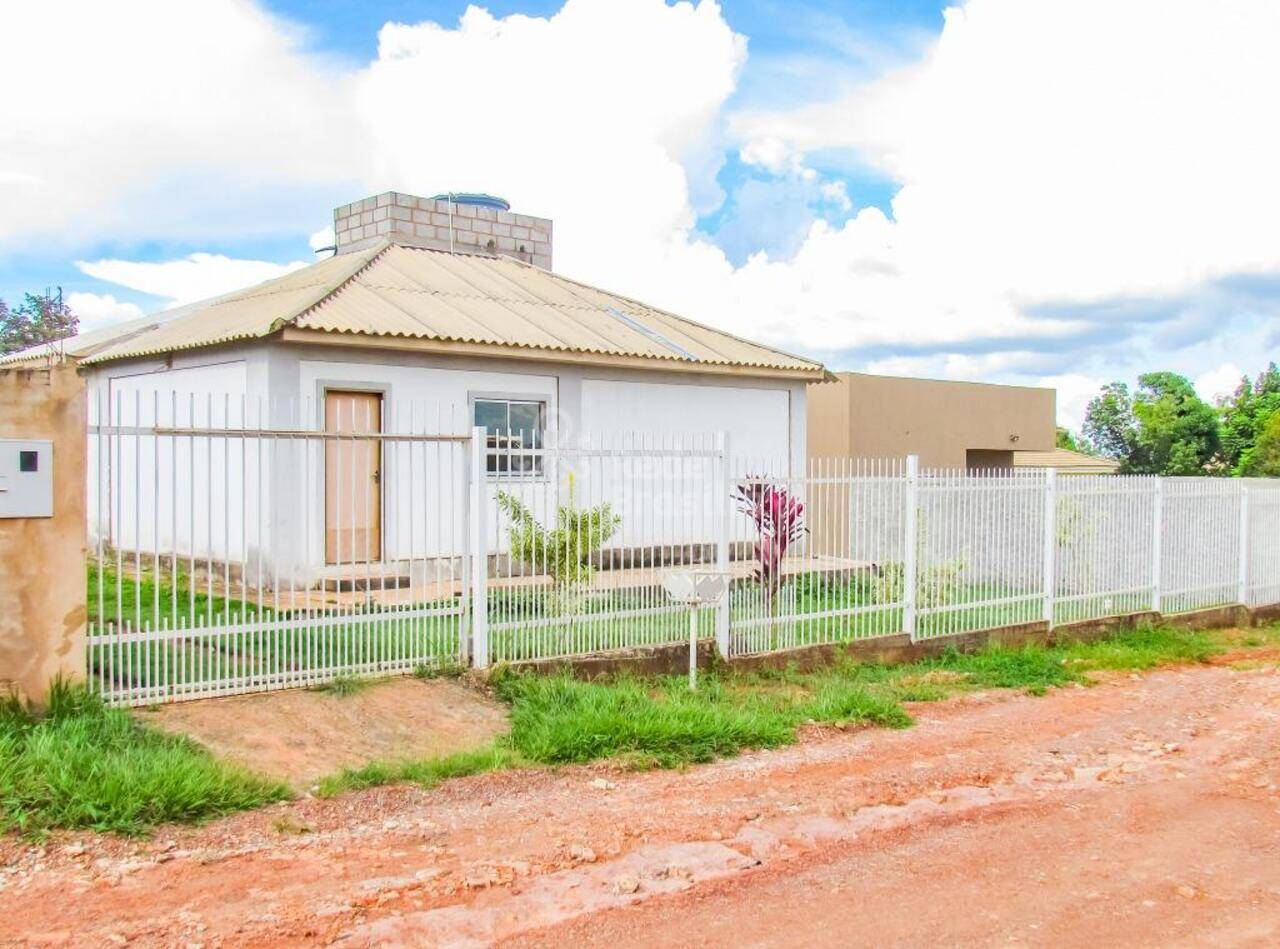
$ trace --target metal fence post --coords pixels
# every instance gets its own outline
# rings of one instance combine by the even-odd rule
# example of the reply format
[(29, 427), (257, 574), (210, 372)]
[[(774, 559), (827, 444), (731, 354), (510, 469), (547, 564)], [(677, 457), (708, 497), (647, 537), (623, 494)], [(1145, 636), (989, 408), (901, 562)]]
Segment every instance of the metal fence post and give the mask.
[(1247, 485), (1241, 482), (1238, 489), (1240, 493), (1239, 542), (1238, 564), (1239, 568), (1238, 597), (1240, 604), (1246, 606), (1250, 606), (1250, 575), (1249, 552), (1250, 545), (1249, 530), (1249, 491)]
[(906, 458), (906, 489), (904, 527), (904, 560), (902, 593), (903, 597), (903, 630), (915, 642), (917, 629), (917, 600), (918, 544), (917, 532), (919, 477), (919, 457), (913, 454)]
[(1164, 483), (1162, 478), (1156, 476), (1155, 483), (1153, 522), (1152, 557), (1153, 574), (1151, 607), (1153, 612), (1160, 612), (1162, 607), (1161, 596), (1162, 566), (1163, 505)]
[(1046, 472), (1044, 500), (1043, 575), (1044, 607), (1044, 620), (1052, 627), (1055, 618), (1054, 614), (1056, 587), (1057, 511), (1056, 496), (1057, 471), (1050, 467)]
[(471, 563), (469, 592), (471, 601), (470, 652), (472, 665), (476, 668), (486, 668), (489, 663), (487, 601), (487, 575), (488, 569), (486, 520), (487, 510), (487, 483), (485, 458), (486, 428), (477, 425), (471, 430), (470, 461), (470, 529)]
[(729, 457), (729, 441), (727, 432), (721, 431), (716, 435), (716, 456), (714, 470), (719, 492), (723, 492), (718, 504), (716, 548), (716, 569), (726, 574), (726, 592), (716, 607), (715, 620), (715, 636), (717, 648), (721, 657), (727, 659), (730, 654), (730, 624), (731, 620), (730, 605), (732, 586), (728, 575), (730, 560), (730, 533), (732, 498), (730, 480), (732, 475)]

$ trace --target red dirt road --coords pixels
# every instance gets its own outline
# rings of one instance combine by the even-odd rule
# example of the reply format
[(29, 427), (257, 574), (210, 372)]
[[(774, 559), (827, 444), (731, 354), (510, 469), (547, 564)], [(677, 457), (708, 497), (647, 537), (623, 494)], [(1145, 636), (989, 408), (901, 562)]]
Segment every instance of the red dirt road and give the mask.
[(1275, 945), (1280, 943), (1280, 670), (1273, 655), (1265, 662), (1173, 669), (1036, 698), (996, 692), (913, 709), (919, 724), (907, 731), (814, 732), (797, 746), (676, 773), (621, 774), (592, 769), (479, 776), (429, 792), (403, 787), (291, 804), (138, 843), (81, 836), (33, 848), (9, 838), (0, 848), (0, 944), (153, 945), (654, 945)]

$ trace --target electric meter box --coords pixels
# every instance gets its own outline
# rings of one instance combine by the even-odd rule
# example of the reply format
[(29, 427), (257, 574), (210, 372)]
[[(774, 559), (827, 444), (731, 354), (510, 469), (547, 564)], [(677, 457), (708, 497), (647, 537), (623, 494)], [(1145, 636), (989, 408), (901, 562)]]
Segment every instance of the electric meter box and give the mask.
[(42, 440), (0, 439), (0, 518), (47, 518), (53, 516), (53, 445), (51, 441)]

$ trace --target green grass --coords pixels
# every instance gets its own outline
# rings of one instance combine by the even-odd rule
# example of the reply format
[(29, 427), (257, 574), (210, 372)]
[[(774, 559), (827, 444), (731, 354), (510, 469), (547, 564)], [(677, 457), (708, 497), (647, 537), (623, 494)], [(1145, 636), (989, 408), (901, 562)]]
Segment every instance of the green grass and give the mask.
[(54, 688), (47, 711), (40, 715), (11, 699), (0, 707), (0, 829), (38, 836), (54, 828), (87, 829), (139, 835), (160, 822), (201, 820), (287, 798), (287, 788), (219, 761), (191, 741), (142, 726), (126, 711), (105, 707), (98, 698), (83, 689), (59, 684)]
[(345, 674), (337, 676), (328, 682), (314, 687), (314, 691), (325, 693), (338, 697), (348, 697), (365, 691), (380, 680), (374, 678)]
[[(221, 617), (253, 617), (260, 612), (266, 617), (273, 613), (269, 607), (260, 608), (253, 602), (213, 595), (201, 590), (198, 582), (193, 589), (189, 578), (180, 568), (176, 585), (168, 572), (159, 577), (144, 568), (141, 579), (119, 574), (111, 564), (101, 570), (92, 561), (87, 567), (87, 583), (89, 623), (107, 625), (127, 622), (138, 628), (145, 622), (158, 625), (158, 621), (163, 621), (171, 627), (179, 622), (191, 624)], [(124, 567), (131, 572), (133, 564), (125, 560)]]
[[(1157, 627), (1125, 631), (1098, 642), (1012, 648), (994, 645), (970, 653), (948, 650), (935, 657), (906, 664), (863, 664), (845, 658), (830, 668), (810, 673), (787, 668), (740, 672), (720, 668), (700, 675), (698, 689), (690, 692), (684, 677), (619, 677), (611, 680), (581, 681), (566, 675), (544, 676), (498, 668), (490, 679), (497, 696), (510, 705), (511, 734), (492, 747), (445, 758), (411, 762), (377, 763), (327, 779), (321, 786), (324, 794), (404, 780), (431, 786), (448, 777), (531, 764), (578, 764), (607, 759), (630, 766), (677, 767), (733, 755), (745, 749), (778, 747), (796, 741), (797, 727), (806, 722), (903, 728), (913, 723), (902, 702), (934, 701), (977, 689), (1019, 689), (1038, 696), (1055, 687), (1088, 682), (1090, 670), (1144, 670), (1169, 663), (1202, 662), (1229, 646), (1222, 635)], [(1249, 637), (1245, 642), (1264, 646), (1280, 641), (1280, 628)]]
[(612, 759), (634, 767), (678, 767), (729, 756), (748, 748), (771, 748), (795, 742), (797, 726), (806, 722), (873, 724), (897, 728), (910, 726), (912, 720), (891, 695), (874, 694), (858, 684), (830, 675), (807, 676), (803, 690), (745, 689), (741, 677), (707, 674), (692, 692), (683, 677), (625, 678), (604, 682), (583, 682), (564, 675), (548, 677), (506, 670), (496, 673), (492, 681), (497, 695), (511, 705), (511, 733), (490, 747), (432, 759), (373, 763), (326, 778), (319, 785), (320, 797), (405, 780), (431, 787), (448, 778), (507, 768), (540, 764), (561, 765)]
[(318, 788), (318, 797), (330, 797), (343, 792), (399, 782), (413, 782), (430, 789), (448, 778), (461, 777), (516, 766), (523, 762), (519, 755), (505, 745), (495, 745), (490, 747), (460, 752), (437, 758), (398, 762), (373, 762), (357, 769), (345, 769), (337, 774), (322, 779)]

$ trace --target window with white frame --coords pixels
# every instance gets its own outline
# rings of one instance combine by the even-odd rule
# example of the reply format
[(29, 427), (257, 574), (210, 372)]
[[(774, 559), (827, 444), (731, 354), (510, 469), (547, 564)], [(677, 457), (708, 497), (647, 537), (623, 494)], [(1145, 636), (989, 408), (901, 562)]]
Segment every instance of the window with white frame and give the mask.
[(535, 400), (476, 398), (474, 402), (474, 425), (485, 428), (487, 436), (486, 470), (490, 475), (538, 476), (542, 475), (546, 402)]

